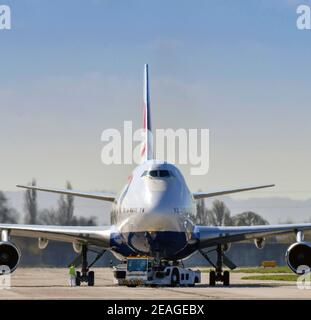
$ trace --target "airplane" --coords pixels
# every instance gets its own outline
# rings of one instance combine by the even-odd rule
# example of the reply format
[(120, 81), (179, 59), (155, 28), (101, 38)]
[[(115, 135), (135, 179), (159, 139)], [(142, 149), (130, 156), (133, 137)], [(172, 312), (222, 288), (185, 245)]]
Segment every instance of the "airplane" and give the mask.
[[(151, 139), (151, 121), (148, 65), (144, 65), (144, 97), (143, 128), (145, 132), (142, 153), (142, 163), (134, 169), (128, 182), (118, 197), (114, 194), (99, 192), (84, 192), (24, 185), (16, 185), (19, 187), (34, 190), (81, 197), (111, 202), (116, 216), (116, 224), (109, 226), (65, 226), (10, 224), (0, 224), (1, 241), (0, 246), (0, 265), (8, 265), (12, 273), (17, 267), (20, 259), (20, 251), (12, 241), (10, 236), (37, 238), (39, 247), (44, 250), (50, 241), (59, 241), (72, 243), (74, 251), (79, 254), (76, 259), (82, 264), (81, 272), (76, 272), (80, 282), (87, 282), (89, 286), (94, 285), (94, 271), (90, 270), (93, 265), (107, 250), (119, 257), (126, 258), (136, 256), (144, 256), (153, 257), (159, 261), (167, 260), (178, 265), (179, 261), (186, 258), (199, 251), (213, 267), (209, 277), (210, 286), (214, 286), (216, 282), (221, 282), (225, 285), (229, 285), (229, 271), (223, 271), (224, 266), (234, 269), (235, 265), (225, 254), (232, 243), (252, 239), (258, 249), (263, 247), (267, 237), (292, 233), (296, 233), (296, 242), (289, 247), (286, 253), (286, 260), (291, 270), (297, 273), (299, 266), (304, 265), (311, 266), (311, 244), (304, 240), (304, 230), (311, 230), (311, 224), (294, 224), (251, 226), (207, 226), (195, 225), (190, 217), (196, 215), (196, 200), (275, 186), (273, 184), (203, 192), (191, 192), (181, 172), (174, 164), (153, 159), (153, 147)], [(94, 248), (101, 248), (93, 262), (88, 263), (88, 253)], [(212, 261), (210, 254), (212, 250), (216, 251), (217, 261)]]

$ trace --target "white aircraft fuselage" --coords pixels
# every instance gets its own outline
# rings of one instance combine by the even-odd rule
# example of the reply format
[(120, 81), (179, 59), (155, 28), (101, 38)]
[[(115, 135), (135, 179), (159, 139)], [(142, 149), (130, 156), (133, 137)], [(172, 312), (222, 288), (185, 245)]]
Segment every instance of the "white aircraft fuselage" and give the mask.
[[(148, 160), (135, 168), (126, 185), (114, 205), (113, 211), (116, 218), (116, 246), (113, 250), (125, 256), (132, 254), (138, 254), (152, 256), (170, 260), (181, 259), (189, 255), (196, 250), (195, 242), (193, 238), (194, 225), (190, 218), (191, 216), (195, 216), (196, 210), (195, 200), (187, 186), (184, 178), (180, 171), (172, 164), (166, 162), (154, 160)], [(122, 236), (122, 245), (118, 247), (118, 237)]]

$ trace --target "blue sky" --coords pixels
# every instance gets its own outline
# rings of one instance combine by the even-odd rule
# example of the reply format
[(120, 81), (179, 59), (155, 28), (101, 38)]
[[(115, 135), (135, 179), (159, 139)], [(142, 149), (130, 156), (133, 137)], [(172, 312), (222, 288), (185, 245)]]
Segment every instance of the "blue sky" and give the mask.
[(149, 62), (151, 70), (151, 97), (154, 126), (160, 128), (208, 128), (211, 132), (210, 172), (204, 177), (191, 177), (186, 167), (181, 167), (192, 189), (212, 189), (221, 186), (234, 186), (272, 182), (277, 184), (277, 190), (251, 193), (260, 196), (277, 195), (306, 198), (311, 194), (310, 110), (311, 96), (311, 31), (296, 30), (296, 8), (300, 1), (290, 0), (258, 1), (140, 1), (136, 0), (118, 1), (92, 0), (88, 1), (2, 0), (0, 4), (9, 4), (12, 10), (12, 31), (0, 31), (0, 97), (2, 113), (0, 131), (2, 166), (0, 173), (0, 190), (15, 190), (15, 183), (25, 183), (35, 176), (42, 185), (63, 186), (66, 180), (71, 180), (77, 189), (119, 191), (132, 167), (104, 166), (99, 159), (103, 145), (99, 138), (103, 129), (110, 128), (121, 128), (124, 120), (133, 120), (137, 128), (141, 122), (142, 71), (144, 63)]

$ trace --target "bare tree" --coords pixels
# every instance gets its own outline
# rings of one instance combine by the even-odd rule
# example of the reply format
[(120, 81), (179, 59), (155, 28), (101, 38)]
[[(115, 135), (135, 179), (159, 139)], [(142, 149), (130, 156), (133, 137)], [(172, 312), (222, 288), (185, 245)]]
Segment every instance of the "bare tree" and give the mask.
[(232, 224), (230, 211), (226, 206), (224, 202), (219, 200), (215, 200), (214, 202), (213, 200), (212, 208), (206, 210), (207, 221), (206, 225), (223, 226), (228, 226)]
[(244, 212), (236, 215), (232, 217), (232, 219), (233, 225), (239, 226), (243, 226), (262, 225), (267, 225), (269, 224), (267, 220), (266, 220), (258, 214), (251, 211), (247, 211), (249, 212)]
[[(58, 207), (56, 210), (53, 208), (43, 210), (40, 214), (40, 220), (39, 218), (41, 224), (54, 225), (77, 226), (87, 226), (96, 225), (96, 217), (92, 216), (88, 218), (82, 217), (78, 217), (74, 216), (74, 197), (71, 195), (61, 195), (58, 202)], [(70, 182), (67, 182), (66, 189), (72, 189)]]
[(74, 225), (81, 226), (96, 226), (97, 224), (97, 218), (93, 216), (87, 218), (85, 217), (81, 217), (75, 218), (75, 222), (76, 224)]
[[(37, 191), (28, 189), (25, 192), (25, 197), (24, 195), (25, 203), (25, 207), (24, 205), (25, 211), (25, 217), (24, 219), (26, 224), (36, 224), (37, 222), (37, 216), (38, 212), (37, 203)], [(36, 185), (36, 181), (37, 180), (33, 179), (31, 185), (34, 186)]]
[(0, 191), (0, 223), (17, 223), (18, 221), (18, 214), (16, 210), (8, 206), (8, 201), (6, 197), (3, 192)]
[(251, 211), (241, 213), (236, 215), (232, 217), (230, 211), (223, 201), (217, 200), (214, 201), (211, 208), (207, 208), (206, 209), (204, 199), (197, 200), (197, 212), (196, 216), (191, 217), (194, 223), (198, 225), (228, 226), (232, 225), (237, 226), (266, 225), (270, 223), (266, 220), (258, 214)]
[(231, 225), (232, 221), (231, 220), (230, 211), (222, 201), (216, 200), (213, 203), (211, 208), (206, 208), (204, 199), (199, 199), (196, 203), (196, 216), (192, 215), (190, 217), (195, 224), (200, 225), (205, 225), (224, 226)]
[[(71, 195), (61, 195), (59, 200), (58, 203), (58, 213), (61, 226), (62, 225), (73, 225), (74, 215), (74, 197)], [(71, 183), (67, 181), (66, 186), (68, 190), (72, 189)]]
[(205, 203), (204, 199), (199, 199), (198, 201), (197, 199), (196, 208), (197, 210), (195, 218), (195, 223), (198, 225), (206, 225), (208, 222), (206, 210)]
[(57, 210), (56, 210), (53, 208), (49, 209), (45, 209), (40, 212), (39, 219), (39, 224), (48, 225), (60, 225), (59, 216)]
[[(40, 222), (41, 224), (50, 225), (63, 225), (63, 219), (59, 211), (52, 208), (50, 209), (45, 209), (41, 212), (40, 217)], [(96, 218), (97, 217), (92, 216), (87, 218), (85, 217), (77, 217), (73, 216), (70, 226), (93, 226), (97, 225)]]

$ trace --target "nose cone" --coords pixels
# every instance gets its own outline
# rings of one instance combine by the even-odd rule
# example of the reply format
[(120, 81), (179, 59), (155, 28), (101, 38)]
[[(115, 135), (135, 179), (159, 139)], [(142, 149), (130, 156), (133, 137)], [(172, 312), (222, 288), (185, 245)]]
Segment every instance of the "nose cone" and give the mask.
[[(183, 194), (179, 188), (176, 188), (174, 183), (170, 183), (166, 181), (156, 180), (154, 181), (148, 181), (147, 188), (144, 194), (143, 202), (144, 210), (145, 215), (150, 215), (150, 220), (158, 219), (155, 217), (157, 216), (161, 218), (161, 214), (171, 214), (174, 212), (174, 208), (183, 207), (185, 202), (184, 199), (185, 199)], [(169, 218), (162, 216), (165, 220)]]
[(121, 231), (126, 240), (127, 244), (137, 253), (151, 256), (158, 256), (169, 259), (173, 257), (184, 248), (188, 244), (194, 226), (186, 219), (182, 216), (177, 214), (149, 213), (148, 214), (136, 215), (129, 218), (127, 223), (124, 224)]
[(149, 190), (152, 192), (163, 192), (167, 191), (168, 187), (169, 187), (169, 183), (167, 180), (163, 179), (151, 179), (147, 178), (145, 182), (148, 191)]

